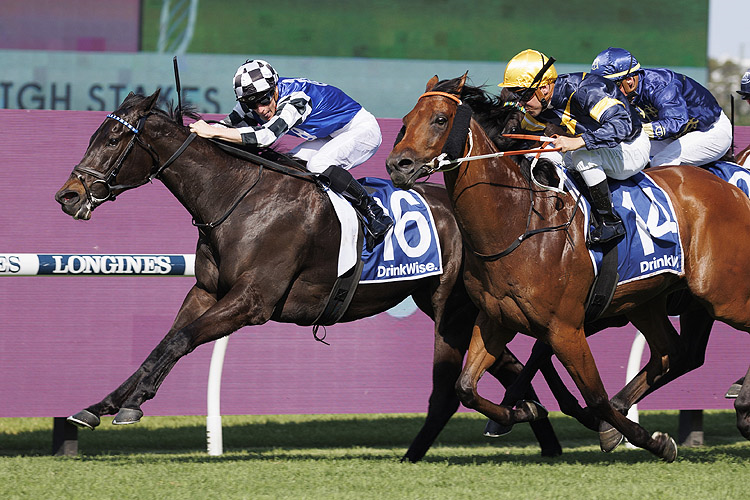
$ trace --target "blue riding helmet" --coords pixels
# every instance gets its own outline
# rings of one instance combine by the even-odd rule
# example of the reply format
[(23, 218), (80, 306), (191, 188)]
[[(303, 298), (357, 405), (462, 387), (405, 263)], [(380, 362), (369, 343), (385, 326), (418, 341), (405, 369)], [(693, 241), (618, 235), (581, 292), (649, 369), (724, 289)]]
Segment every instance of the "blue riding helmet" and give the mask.
[(599, 75), (612, 80), (620, 80), (630, 75), (634, 75), (640, 71), (640, 65), (636, 58), (628, 51), (624, 49), (611, 47), (598, 54), (592, 64), (591, 73)]
[(611, 47), (598, 54), (592, 64), (591, 73), (615, 81), (628, 100), (632, 102), (636, 97), (640, 78), (642, 71), (639, 63), (635, 57), (628, 51), (624, 49)]
[(736, 92), (741, 96), (743, 100), (750, 99), (750, 70), (748, 70), (743, 76), (741, 80), (740, 90)]

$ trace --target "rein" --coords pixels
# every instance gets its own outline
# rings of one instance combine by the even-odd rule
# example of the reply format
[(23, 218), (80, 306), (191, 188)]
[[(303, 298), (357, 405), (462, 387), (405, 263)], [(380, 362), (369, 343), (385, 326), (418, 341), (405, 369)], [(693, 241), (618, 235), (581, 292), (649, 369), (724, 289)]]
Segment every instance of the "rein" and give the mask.
[[(78, 173), (77, 178), (84, 187), (88, 201), (95, 207), (109, 200), (115, 201), (114, 190), (129, 190), (145, 184), (156, 178), (180, 156), (195, 138), (196, 134), (190, 134), (183, 143), (167, 161), (159, 167), (159, 156), (151, 145), (147, 144), (141, 139), (140, 134), (147, 118), (154, 113), (150, 112), (139, 118), (138, 125), (134, 126), (122, 118), (111, 113), (106, 116), (122, 124), (131, 131), (133, 135), (125, 150), (110, 168), (103, 173), (78, 165), (74, 167), (73, 172)], [(127, 185), (119, 184), (113, 184), (125, 160), (136, 144), (140, 145), (152, 158), (154, 168), (147, 178), (141, 182)], [(106, 196), (102, 198), (95, 195), (90, 188), (97, 184), (102, 184), (106, 190)], [(85, 183), (81, 174), (89, 175), (97, 179), (90, 187)]]
[[(140, 135), (146, 120), (154, 112), (150, 112), (139, 118), (137, 126), (132, 125), (124, 119), (110, 112), (107, 117), (115, 120), (123, 125), (133, 133), (132, 137), (125, 150), (108, 170), (103, 173), (78, 165), (74, 167), (73, 172), (78, 173), (77, 177), (83, 186), (90, 204), (95, 207), (107, 201), (116, 199), (115, 190), (127, 190), (139, 187), (159, 177), (161, 173), (179, 158), (198, 135), (192, 132), (166, 162), (160, 166), (159, 156), (150, 144), (146, 143), (141, 139)], [(213, 229), (226, 220), (260, 180), (264, 166), (280, 173), (318, 184), (320, 183), (312, 172), (302, 172), (215, 140), (210, 140), (218, 147), (231, 155), (251, 161), (259, 165), (260, 169), (258, 177), (252, 184), (234, 203), (223, 216), (214, 222), (206, 223), (198, 223), (193, 218), (192, 223), (195, 227)], [(149, 153), (152, 159), (154, 167), (148, 177), (141, 182), (127, 185), (119, 184), (113, 184), (125, 160), (132, 150), (136, 143)], [(106, 190), (106, 197), (98, 197), (91, 191), (95, 184), (102, 184)], [(83, 174), (97, 178), (90, 187), (84, 182)]]
[[(421, 167), (416, 171), (420, 174), (424, 171), (429, 175), (435, 172), (444, 172), (456, 169), (464, 162), (507, 156), (530, 154), (540, 154), (544, 152), (560, 151), (561, 148), (543, 148), (498, 152), (481, 155), (471, 156), (471, 152), (473, 148), (473, 141), (471, 130), (467, 129), (469, 144), (468, 156), (447, 161), (445, 153), (443, 153)], [(467, 239), (463, 240), (466, 247), (477, 257), (485, 261), (494, 261), (506, 256), (518, 248), (523, 241), (537, 234), (562, 230), (566, 232), (571, 225), (579, 208), (580, 196), (576, 201), (575, 208), (569, 220), (559, 225), (529, 230), (534, 211), (534, 191), (529, 185), (530, 206), (527, 218), (526, 230), (519, 236), (506, 248), (499, 252), (491, 254), (484, 254), (475, 250)], [(418, 100), (427, 96), (439, 96), (448, 98), (462, 106), (462, 100), (453, 94), (432, 91), (424, 93)], [(506, 134), (510, 138), (536, 140), (542, 142), (550, 142), (554, 139), (518, 134)], [(530, 172), (531, 182), (537, 183), (533, 180), (533, 172)]]
[[(444, 151), (439, 155), (428, 162), (418, 170), (418, 175), (431, 175), (437, 172), (444, 172), (456, 169), (464, 162), (507, 156), (531, 154), (540, 154), (544, 152), (551, 152), (560, 151), (562, 148), (539, 148), (523, 150), (506, 151), (474, 156), (470, 155), (473, 145), (472, 136), (467, 124), (467, 133), (469, 144), (469, 155), (453, 159)], [(434, 91), (429, 91), (422, 94), (418, 99), (419, 100), (424, 97), (435, 96), (445, 97), (457, 103), (458, 106), (462, 106), (463, 102), (458, 96), (446, 92)], [(507, 137), (527, 139), (533, 137), (538, 141), (545, 141), (545, 138), (537, 138), (537, 136), (522, 136), (514, 137), (510, 133)], [(454, 134), (453, 128), (449, 134)], [(547, 142), (553, 140), (547, 138)]]

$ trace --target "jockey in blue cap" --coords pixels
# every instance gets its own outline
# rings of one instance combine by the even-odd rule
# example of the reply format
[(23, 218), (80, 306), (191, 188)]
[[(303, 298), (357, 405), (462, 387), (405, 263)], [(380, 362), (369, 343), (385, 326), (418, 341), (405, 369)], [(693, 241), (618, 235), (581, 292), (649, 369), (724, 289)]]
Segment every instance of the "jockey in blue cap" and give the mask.
[(306, 162), (307, 170), (318, 174), (331, 189), (349, 200), (365, 221), (372, 242), (379, 242), (393, 225), (393, 221), (382, 209), (378, 203), (347, 171), (374, 156), (382, 140), (381, 131), (375, 117), (341, 90), (333, 86), (302, 78), (282, 78), (268, 62), (258, 59), (248, 60), (237, 69), (232, 81), (237, 101), (232, 112), (218, 124), (211, 125), (201, 119), (191, 124), (189, 129), (201, 137), (220, 139), (235, 143), (265, 147), (270, 146), (287, 133), (306, 140), (291, 151), (292, 155)]
[(740, 89), (739, 91), (736, 91), (741, 97), (746, 102), (750, 103), (750, 70), (748, 70), (743, 76), (741, 80)]
[(732, 145), (732, 128), (731, 123), (710, 91), (689, 77), (664, 68), (654, 69), (644, 69), (630, 52), (624, 49), (610, 47), (599, 54), (593, 62), (591, 72), (616, 82), (622, 93), (626, 95), (630, 103), (638, 107), (642, 113), (644, 130), (651, 140), (651, 165), (686, 164), (701, 166), (721, 159)]

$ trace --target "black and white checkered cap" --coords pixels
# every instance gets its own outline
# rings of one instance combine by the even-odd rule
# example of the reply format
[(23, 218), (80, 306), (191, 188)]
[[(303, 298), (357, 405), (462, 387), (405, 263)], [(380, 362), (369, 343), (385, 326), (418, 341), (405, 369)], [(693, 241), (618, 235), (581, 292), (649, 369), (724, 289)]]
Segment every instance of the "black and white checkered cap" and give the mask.
[(246, 63), (239, 67), (235, 74), (233, 82), (235, 92), (237, 99), (250, 96), (267, 91), (275, 86), (278, 81), (278, 74), (268, 62), (261, 60), (247, 60)]

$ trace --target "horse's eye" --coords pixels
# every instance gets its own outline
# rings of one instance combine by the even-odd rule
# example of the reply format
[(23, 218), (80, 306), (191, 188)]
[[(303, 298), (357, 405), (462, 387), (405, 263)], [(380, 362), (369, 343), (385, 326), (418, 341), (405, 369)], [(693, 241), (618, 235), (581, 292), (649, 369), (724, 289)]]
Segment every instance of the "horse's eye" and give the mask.
[(116, 138), (110, 138), (108, 141), (108, 145), (110, 146), (114, 146), (118, 143), (118, 139)]
[(437, 118), (436, 116), (435, 122), (436, 124), (441, 126), (446, 124), (448, 120), (447, 117), (443, 116), (438, 116)]

